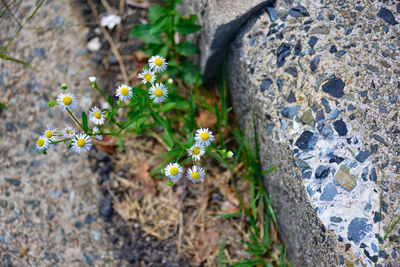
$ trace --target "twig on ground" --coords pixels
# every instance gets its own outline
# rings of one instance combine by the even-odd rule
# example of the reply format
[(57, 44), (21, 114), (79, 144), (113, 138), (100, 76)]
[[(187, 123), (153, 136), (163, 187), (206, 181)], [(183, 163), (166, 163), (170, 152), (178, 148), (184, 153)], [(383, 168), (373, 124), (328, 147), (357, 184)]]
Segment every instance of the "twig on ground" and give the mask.
[(111, 47), (111, 49), (118, 62), (123, 79), (126, 84), (130, 83), (129, 82), (128, 76), (126, 70), (123, 58), (121, 56), (115, 43), (112, 38), (108, 32), (101, 24), (98, 12), (92, 0), (88, 0), (88, 3), (95, 17), (99, 27), (102, 32), (106, 38)]
[(116, 40), (116, 42), (119, 42), (122, 34), (122, 23), (123, 23), (125, 19), (124, 14), (125, 0), (120, 0), (119, 9), (119, 15), (121, 18), (121, 23), (117, 25)]
[(101, 0), (102, 5), (103, 5), (106, 10), (106, 11), (108, 14), (112, 14), (113, 12), (113, 11), (112, 7), (108, 4), (107, 0)]

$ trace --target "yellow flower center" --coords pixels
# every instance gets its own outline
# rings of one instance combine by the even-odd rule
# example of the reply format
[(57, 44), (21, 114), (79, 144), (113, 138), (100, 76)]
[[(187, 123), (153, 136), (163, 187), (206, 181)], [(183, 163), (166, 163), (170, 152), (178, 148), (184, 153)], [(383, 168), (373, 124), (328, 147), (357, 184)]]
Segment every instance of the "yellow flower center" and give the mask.
[(67, 129), (66, 132), (68, 135), (71, 135), (75, 133), (71, 130)]
[(77, 142), (76, 141), (78, 147), (84, 147), (86, 143), (87, 142), (83, 139), (78, 139)]
[(191, 175), (192, 178), (196, 180), (198, 179), (200, 175), (199, 174), (198, 172), (193, 172)]
[(145, 76), (144, 74), (144, 79), (148, 82), (150, 82), (152, 78), (152, 75), (150, 74), (146, 74)]
[(176, 167), (172, 167), (170, 170), (170, 172), (172, 176), (176, 176), (179, 172), (179, 169)]
[(72, 98), (68, 96), (65, 96), (63, 99), (63, 104), (69, 106), (72, 102)]
[(101, 118), (101, 114), (99, 112), (95, 112), (94, 115), (94, 116), (96, 119), (100, 119)]
[(198, 147), (194, 147), (192, 151), (192, 152), (194, 155), (198, 155), (200, 153), (200, 149)]
[(154, 60), (154, 64), (158, 66), (161, 66), (163, 63), (162, 59), (158, 58)]
[(38, 139), (37, 144), (40, 148), (41, 147), (44, 145), (45, 141), (42, 139)]
[(200, 138), (204, 141), (208, 140), (209, 138), (209, 134), (206, 132), (204, 132), (200, 134)]
[(163, 95), (163, 91), (161, 89), (157, 89), (156, 91), (155, 89), (154, 95), (157, 97), (161, 97)]
[(120, 92), (122, 94), (120, 95), (126, 96), (130, 93), (129, 92), (128, 88), (124, 87), (125, 88), (122, 88)]
[(46, 131), (46, 134), (45, 134), (47, 138), (51, 138), (53, 135), (51, 130)]

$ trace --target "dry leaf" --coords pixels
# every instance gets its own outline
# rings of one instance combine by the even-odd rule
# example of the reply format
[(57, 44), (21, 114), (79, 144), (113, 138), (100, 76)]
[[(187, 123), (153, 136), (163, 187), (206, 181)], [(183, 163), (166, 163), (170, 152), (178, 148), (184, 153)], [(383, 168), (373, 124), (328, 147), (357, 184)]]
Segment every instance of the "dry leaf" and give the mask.
[(156, 189), (155, 184), (153, 179), (150, 175), (149, 170), (149, 166), (147, 162), (145, 161), (140, 164), (139, 165), (136, 175), (138, 179), (144, 187), (143, 192), (145, 194), (147, 193), (156, 194)]
[(115, 147), (114, 140), (109, 136), (105, 135), (104, 137), (103, 135), (103, 140), (100, 140), (96, 139), (96, 141), (94, 143), (98, 149), (110, 155), (114, 153), (115, 151)]
[(148, 57), (144, 52), (140, 50), (136, 50), (133, 54), (134, 59), (138, 62), (146, 62), (148, 58)]
[(205, 233), (202, 237), (202, 239), (198, 240), (196, 247), (197, 249), (195, 253), (195, 261), (197, 265), (201, 265), (203, 261), (204, 261), (208, 258), (211, 253), (213, 253), (216, 247), (219, 243), (219, 241), (220, 235), (216, 232), (215, 228), (208, 228)]

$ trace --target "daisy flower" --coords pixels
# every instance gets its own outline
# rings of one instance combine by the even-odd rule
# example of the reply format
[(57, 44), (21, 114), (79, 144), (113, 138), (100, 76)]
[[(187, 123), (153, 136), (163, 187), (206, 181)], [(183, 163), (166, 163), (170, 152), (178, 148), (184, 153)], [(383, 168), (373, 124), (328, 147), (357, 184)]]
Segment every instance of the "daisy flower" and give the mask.
[(150, 99), (154, 99), (154, 103), (160, 103), (164, 101), (166, 99), (168, 95), (168, 91), (166, 87), (161, 83), (155, 83), (154, 86), (153, 84), (149, 90), (150, 95)]
[(49, 143), (49, 141), (45, 136), (41, 136), (37, 141), (36, 146), (37, 149), (41, 151), (48, 149), (50, 141)]
[(168, 64), (165, 59), (157, 55), (158, 56), (152, 56), (149, 60), (148, 62), (151, 70), (152, 70), (156, 73), (164, 71), (167, 67), (167, 63)]
[(125, 84), (121, 84), (116, 90), (116, 95), (119, 99), (121, 101), (128, 100), (132, 97), (133, 93), (132, 92), (132, 88), (129, 86)]
[(72, 140), (72, 147), (75, 152), (80, 153), (82, 152), (83, 153), (87, 152), (90, 149), (91, 145), (91, 140), (89, 136), (83, 133), (81, 133), (75, 135)]
[(47, 125), (47, 126), (44, 132), (43, 133), (43, 134), (48, 140), (53, 142), (57, 140), (57, 131), (55, 127), (51, 125)]
[(214, 137), (211, 131), (208, 130), (208, 128), (201, 128), (196, 131), (195, 139), (197, 142), (205, 147), (208, 147), (214, 139)]
[(154, 72), (148, 69), (144, 69), (143, 72), (138, 75), (138, 77), (142, 79), (142, 83), (145, 84), (148, 82), (153, 83), (154, 83), (155, 79), (156, 79), (155, 74)]
[(89, 77), (89, 81), (92, 83), (96, 82), (96, 77)]
[(96, 125), (100, 125), (104, 124), (105, 119), (104, 112), (105, 111), (102, 111), (98, 108), (95, 106), (90, 110), (89, 115), (89, 119)]
[(201, 167), (197, 166), (194, 166), (190, 169), (188, 169), (186, 177), (194, 183), (200, 182), (204, 181), (205, 172)]
[[(92, 133), (99, 133), (99, 131), (98, 127), (95, 126), (92, 131), (94, 132)], [(103, 136), (101, 135), (97, 135), (95, 136), (98, 140), (102, 140), (103, 138)]]
[(66, 125), (66, 126), (63, 130), (63, 136), (67, 138), (71, 138), (75, 136), (76, 133), (75, 129), (68, 125)]
[(192, 160), (193, 159), (196, 161), (200, 160), (201, 156), (204, 155), (205, 151), (203, 146), (197, 143), (190, 148), (187, 151), (190, 156), (192, 156)]
[(76, 106), (76, 97), (71, 93), (62, 93), (58, 96), (57, 101), (57, 102), (61, 109), (64, 110), (67, 108), (70, 110), (74, 109)]
[(181, 166), (177, 163), (169, 163), (165, 168), (165, 175), (173, 181), (176, 181), (181, 178), (182, 174), (183, 174), (183, 170)]

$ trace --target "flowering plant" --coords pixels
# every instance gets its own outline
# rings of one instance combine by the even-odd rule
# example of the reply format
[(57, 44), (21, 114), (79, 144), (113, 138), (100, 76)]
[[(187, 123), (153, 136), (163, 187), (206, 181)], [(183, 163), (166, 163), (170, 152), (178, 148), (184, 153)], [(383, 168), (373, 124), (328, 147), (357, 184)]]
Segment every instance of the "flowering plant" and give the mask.
[[(171, 124), (173, 121), (167, 112), (173, 113), (173, 109), (179, 104), (189, 104), (177, 95), (172, 79), (161, 81), (161, 73), (166, 70), (168, 64), (165, 58), (158, 55), (150, 57), (148, 64), (138, 76), (141, 80), (140, 86), (132, 87), (126, 84), (122, 84), (115, 89), (115, 99), (111, 96), (106, 97), (104, 93), (99, 87), (95, 77), (88, 77), (93, 87), (98, 91), (105, 101), (102, 109), (94, 105), (87, 115), (83, 110), (80, 121), (75, 113), (78, 99), (68, 88), (66, 84), (61, 85), (61, 92), (56, 99), (48, 102), (49, 107), (57, 106), (72, 118), (78, 129), (66, 124), (60, 134), (55, 126), (47, 125), (42, 135), (38, 138), (36, 148), (46, 154), (50, 146), (59, 143), (66, 143), (70, 149), (77, 153), (85, 153), (91, 149), (93, 139), (101, 140), (105, 135), (121, 137), (123, 132), (133, 130), (140, 133), (147, 129), (151, 133), (151, 128), (162, 127), (164, 131), (164, 140), (171, 149), (168, 154), (173, 156), (173, 163), (169, 163), (161, 172), (169, 178), (168, 183), (170, 185), (181, 178), (183, 174), (183, 167), (178, 163), (185, 151), (192, 159), (193, 165), (187, 172), (186, 177), (194, 183), (204, 181), (205, 171), (198, 164), (202, 156), (208, 151), (214, 151), (224, 158), (230, 158), (234, 154), (230, 151), (220, 150), (213, 144), (214, 136), (208, 128), (199, 128), (194, 135), (192, 130), (186, 143), (181, 142), (180, 137), (173, 133)], [(124, 121), (117, 115), (122, 108), (128, 108), (126, 119)], [(173, 89), (172, 100), (163, 105), (169, 98), (169, 89)], [(93, 126), (89, 127), (90, 122)]]

